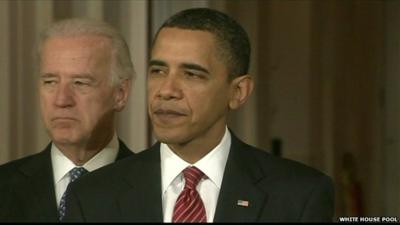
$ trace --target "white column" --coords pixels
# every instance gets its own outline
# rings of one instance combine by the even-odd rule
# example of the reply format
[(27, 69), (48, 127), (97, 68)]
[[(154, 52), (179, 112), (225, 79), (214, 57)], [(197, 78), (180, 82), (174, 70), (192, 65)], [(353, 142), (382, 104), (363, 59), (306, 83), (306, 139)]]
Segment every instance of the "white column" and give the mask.
[(170, 1), (162, 0), (154, 0), (152, 6), (152, 29), (153, 27), (151, 39), (153, 36), (161, 25), (162, 25), (164, 21), (174, 14), (182, 10), (195, 7), (208, 7), (209, 5), (209, 1), (207, 0), (168, 0)]
[(14, 35), (16, 44), (12, 50), (16, 52), (16, 57), (11, 60), (16, 61), (12, 63), (15, 68), (15, 74), (10, 75), (10, 79), (15, 80), (15, 85), (12, 90), (12, 95), (16, 96), (16, 102), (12, 108), (12, 112), (15, 117), (12, 126), (15, 127), (16, 133), (12, 133), (17, 137), (12, 137), (13, 139), (12, 145), (14, 149), (12, 155), (18, 158), (24, 156), (25, 148), (24, 150), (25, 143), (29, 143), (30, 139), (24, 130), (24, 106), (27, 100), (23, 95), (24, 91), (23, 84), (24, 80), (22, 75), (25, 69), (24, 58), (25, 53), (23, 48), (24, 34), (24, 20), (25, 16), (24, 7), (24, 2), (18, 0), (16, 3), (15, 15), (10, 16), (10, 20), (17, 20), (15, 32), (16, 31)]
[(148, 42), (148, 32), (147, 9), (148, 5), (146, 1), (142, 0), (137, 0), (135, 1), (125, 1), (121, 2), (120, 14), (121, 30), (129, 46), (132, 59), (136, 72), (136, 78), (132, 83), (132, 87), (127, 107), (119, 114), (118, 129), (118, 134), (123, 140), (135, 153), (148, 147), (147, 140), (148, 127), (147, 122), (146, 87), (146, 81)]
[(10, 103), (9, 105), (10, 97), (10, 92), (9, 85), (10, 81), (9, 58), (9, 31), (8, 33), (9, 25), (9, 9), (8, 11), (9, 1), (0, 1), (0, 33), (6, 35), (0, 35), (0, 95), (0, 147), (0, 165), (8, 161), (10, 156), (10, 148), (11, 150), (10, 141)]
[(73, 1), (73, 16), (79, 17), (83, 17), (101, 20), (102, 18), (103, 20), (103, 1), (99, 0), (84, 0), (86, 1), (79, 0), (75, 0), (77, 1)]
[[(257, 84), (258, 76), (258, 60), (256, 60), (258, 55), (258, 24), (258, 20), (253, 17), (258, 17), (257, 13), (258, 13), (257, 7), (259, 7), (256, 1), (249, 1), (247, 2), (241, 2), (241, 4), (247, 4), (248, 10), (244, 10), (241, 15), (238, 22), (243, 26), (248, 33), (251, 44), (251, 56), (249, 74), (253, 79), (255, 84)], [(246, 103), (239, 112), (239, 116), (237, 123), (240, 124), (240, 130), (242, 130), (240, 137), (245, 141), (250, 144), (257, 146), (258, 144), (257, 126), (258, 124), (257, 117), (258, 119), (257, 110), (257, 90), (258, 89), (254, 88), (253, 92)]]
[[(36, 51), (36, 44), (38, 41), (40, 33), (52, 23), (53, 19), (53, 1), (35, 1), (34, 9), (35, 11), (35, 28), (36, 26), (34, 37), (34, 43), (35, 43), (34, 47), (34, 51)], [(37, 130), (35, 133), (37, 141), (36, 146), (37, 151), (41, 151), (48, 143), (50, 141), (40, 116), (40, 110), (38, 98), (38, 91), (35, 91), (35, 100), (38, 106), (37, 109), (39, 111), (35, 120), (38, 125), (35, 126)], [(33, 76), (39, 76), (35, 72), (37, 71), (33, 71)], [(36, 87), (37, 83), (34, 83), (35, 87)], [(34, 63), (37, 61), (33, 61)], [(35, 67), (37, 66), (39, 65), (35, 65)]]

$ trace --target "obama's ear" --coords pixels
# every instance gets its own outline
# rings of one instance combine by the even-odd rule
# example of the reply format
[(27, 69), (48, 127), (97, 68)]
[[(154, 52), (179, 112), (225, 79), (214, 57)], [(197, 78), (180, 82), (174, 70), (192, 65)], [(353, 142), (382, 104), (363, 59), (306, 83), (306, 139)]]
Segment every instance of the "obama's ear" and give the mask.
[(230, 97), (229, 105), (229, 109), (233, 110), (237, 109), (243, 105), (247, 100), (251, 94), (253, 90), (254, 84), (252, 78), (248, 75), (242, 75), (232, 80), (230, 85), (231, 90)]

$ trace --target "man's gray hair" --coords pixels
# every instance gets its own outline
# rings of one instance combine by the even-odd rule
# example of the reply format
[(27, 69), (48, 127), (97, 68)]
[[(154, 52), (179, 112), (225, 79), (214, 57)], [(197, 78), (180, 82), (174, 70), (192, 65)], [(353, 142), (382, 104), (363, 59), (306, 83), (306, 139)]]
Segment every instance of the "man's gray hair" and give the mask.
[(41, 57), (41, 51), (46, 40), (52, 37), (66, 37), (86, 35), (98, 35), (107, 37), (111, 39), (112, 47), (111, 77), (112, 85), (118, 85), (125, 80), (131, 80), (135, 78), (135, 72), (128, 46), (126, 42), (118, 30), (107, 23), (95, 20), (83, 18), (73, 18), (59, 21), (55, 23), (45, 30), (43, 32), (40, 37), (37, 49), (37, 55), (38, 63), (40, 63)]

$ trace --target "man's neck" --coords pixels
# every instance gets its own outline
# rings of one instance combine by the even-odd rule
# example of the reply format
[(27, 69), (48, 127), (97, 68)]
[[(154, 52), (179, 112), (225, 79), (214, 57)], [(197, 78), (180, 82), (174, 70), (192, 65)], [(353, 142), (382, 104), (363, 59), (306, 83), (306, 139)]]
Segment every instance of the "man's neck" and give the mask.
[(193, 164), (197, 162), (215, 148), (221, 141), (225, 133), (226, 127), (225, 125), (223, 128), (216, 129), (215, 131), (207, 133), (201, 136), (189, 141), (185, 143), (173, 144), (168, 144), (169, 148), (177, 155), (188, 163)]
[(90, 140), (86, 142), (77, 144), (63, 143), (54, 143), (61, 152), (76, 165), (80, 166), (86, 163), (87, 162), (103, 149), (109, 144), (113, 137), (113, 134), (109, 135), (108, 135), (101, 138), (97, 138), (97, 140)]

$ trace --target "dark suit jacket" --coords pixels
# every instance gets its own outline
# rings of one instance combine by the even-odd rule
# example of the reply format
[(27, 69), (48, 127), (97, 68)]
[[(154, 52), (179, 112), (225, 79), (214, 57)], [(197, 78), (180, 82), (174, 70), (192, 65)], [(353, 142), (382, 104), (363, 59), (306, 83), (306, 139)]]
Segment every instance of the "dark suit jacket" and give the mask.
[[(58, 214), (53, 177), (53, 172), (50, 153), (51, 145), (50, 143), (42, 152), (10, 162), (0, 166), (0, 222), (10, 221), (33, 222), (54, 222), (58, 221)], [(117, 157), (117, 161), (133, 154), (123, 142), (119, 140), (120, 147)]]
[[(276, 157), (242, 142), (232, 135), (232, 145), (225, 170), (214, 219), (214, 222), (233, 222), (314, 221), (331, 222), (333, 218), (334, 206), (334, 192), (332, 182), (330, 178), (316, 170), (296, 162)], [(161, 175), (159, 142), (149, 149), (141, 152), (134, 157), (130, 157), (108, 166), (104, 167), (72, 184), (69, 188), (70, 193), (67, 197), (67, 212), (65, 222), (108, 222), (112, 221), (123, 222), (163, 222), (161, 184)], [(237, 204), (238, 200), (244, 200), (249, 202), (248, 208)]]

